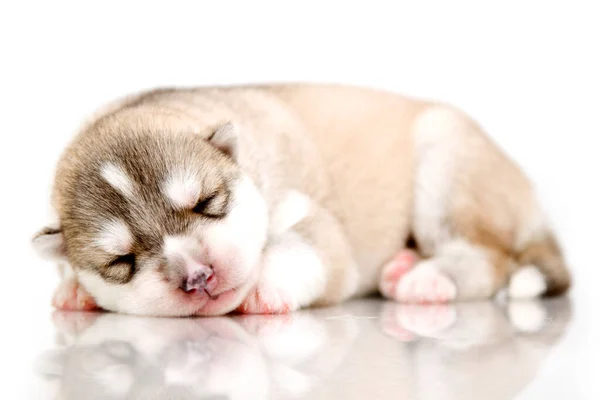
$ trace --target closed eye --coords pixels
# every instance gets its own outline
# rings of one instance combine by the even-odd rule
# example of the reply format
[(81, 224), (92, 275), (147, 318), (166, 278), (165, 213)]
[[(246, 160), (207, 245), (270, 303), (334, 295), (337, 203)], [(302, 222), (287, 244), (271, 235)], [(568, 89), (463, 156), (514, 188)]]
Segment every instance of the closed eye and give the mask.
[(210, 195), (209, 196), (199, 200), (196, 204), (192, 210), (194, 213), (203, 214), (205, 213), (211, 204), (211, 202), (215, 200), (217, 193), (214, 193)]
[(112, 260), (108, 265), (111, 266), (126, 264), (130, 265), (133, 267), (135, 264), (135, 256), (132, 252), (128, 254), (119, 256)]
[(226, 206), (227, 196), (224, 194), (218, 192), (214, 192), (208, 196), (200, 199), (196, 204), (192, 210), (194, 213), (199, 214), (211, 218), (221, 218), (225, 216), (226, 212)]
[(131, 253), (125, 255), (117, 256), (101, 269), (101, 274), (107, 281), (118, 284), (125, 284), (131, 280), (136, 271), (136, 259), (135, 254)]

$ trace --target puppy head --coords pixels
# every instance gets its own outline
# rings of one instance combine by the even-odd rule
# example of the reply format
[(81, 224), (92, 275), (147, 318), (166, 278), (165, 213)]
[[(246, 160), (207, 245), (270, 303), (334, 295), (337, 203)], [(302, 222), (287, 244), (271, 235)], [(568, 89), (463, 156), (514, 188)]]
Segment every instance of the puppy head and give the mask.
[(56, 227), (46, 227), (34, 236), (33, 245), (43, 256), (66, 260), (72, 267), (82, 284), (102, 308), (123, 313), (163, 316), (213, 315), (226, 313), (237, 307), (256, 279), (260, 256), (266, 241), (268, 220), (266, 203), (256, 186), (236, 163), (238, 136), (236, 127), (229, 122), (204, 134), (195, 133), (131, 132), (121, 128), (97, 126), (77, 138), (65, 152), (58, 166), (54, 191), (54, 201), (60, 221)]

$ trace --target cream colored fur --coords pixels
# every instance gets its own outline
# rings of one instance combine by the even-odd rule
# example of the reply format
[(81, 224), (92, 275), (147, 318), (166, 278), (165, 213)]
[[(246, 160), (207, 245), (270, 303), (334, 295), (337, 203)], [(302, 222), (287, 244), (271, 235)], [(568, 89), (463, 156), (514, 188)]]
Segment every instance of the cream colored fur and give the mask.
[[(306, 266), (308, 283), (297, 276), (303, 267), (292, 262), (266, 268), (264, 274), (276, 267), (277, 273), (258, 282), (282, 282), (288, 274), (297, 284), (294, 288), (303, 292), (291, 303), (302, 306), (328, 304), (373, 292), (377, 289), (382, 266), (402, 250), (412, 232), (429, 271), (418, 275), (418, 283), (425, 286), (439, 274), (451, 283), (446, 289), (452, 299), (488, 298), (507, 285), (511, 274), (521, 267), (521, 256), (544, 262), (537, 266), (559, 293), (569, 286), (569, 278), (558, 249), (546, 243), (553, 239), (529, 181), (512, 161), (502, 153), (474, 121), (453, 107), (366, 88), (332, 85), (291, 84), (169, 90), (143, 93), (107, 107), (100, 115), (104, 127), (127, 127), (127, 131), (153, 129), (167, 135), (189, 130), (205, 136), (211, 127), (233, 122), (240, 133), (236, 149), (237, 162), (257, 186), (268, 205), (273, 233), (296, 238), (297, 242), (289, 256), (278, 250), (272, 259), (316, 260), (314, 265)], [(73, 159), (63, 158), (59, 166), (52, 203), (60, 216), (67, 183), (61, 180), (61, 170), (70, 167)], [(290, 192), (301, 194), (303, 200), (283, 211), (275, 205)], [(520, 288), (520, 293), (542, 294), (536, 289)], [(93, 120), (83, 127), (84, 134), (98, 123)], [(402, 293), (403, 301), (419, 301), (416, 297)], [(284, 268), (296, 269), (286, 274)]]

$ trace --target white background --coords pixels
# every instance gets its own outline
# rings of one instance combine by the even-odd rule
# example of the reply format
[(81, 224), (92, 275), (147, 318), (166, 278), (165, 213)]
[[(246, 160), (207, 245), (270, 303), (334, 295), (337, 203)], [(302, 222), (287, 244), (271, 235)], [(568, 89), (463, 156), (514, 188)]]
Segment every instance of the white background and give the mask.
[[(56, 159), (81, 120), (101, 103), (135, 90), (164, 85), (191, 85), (275, 81), (307, 81), (361, 84), (450, 102), (470, 113), (525, 170), (538, 187), (574, 270), (576, 287), (573, 292), (577, 305), (576, 324), (585, 335), (568, 341), (555, 356), (573, 364), (573, 373), (554, 385), (573, 385), (579, 395), (591, 398), (600, 392), (595, 377), (600, 370), (597, 340), (600, 336), (597, 313), (599, 269), (597, 234), (600, 221), (598, 188), (600, 116), (600, 16), (598, 1), (465, 1), (437, 2), (416, 0), (408, 2), (295, 2), (229, 2), (225, 1), (144, 3), (78, 2), (3, 2), (0, 8), (0, 116), (1, 230), (2, 262), (0, 302), (5, 316), (0, 333), (7, 352), (0, 363), (12, 383), (24, 384), (42, 336), (34, 328), (40, 318), (49, 319), (49, 300), (56, 278), (52, 266), (36, 259), (29, 248), (29, 237), (44, 223), (48, 208), (48, 191)], [(542, 396), (552, 390), (553, 385), (530, 389)]]

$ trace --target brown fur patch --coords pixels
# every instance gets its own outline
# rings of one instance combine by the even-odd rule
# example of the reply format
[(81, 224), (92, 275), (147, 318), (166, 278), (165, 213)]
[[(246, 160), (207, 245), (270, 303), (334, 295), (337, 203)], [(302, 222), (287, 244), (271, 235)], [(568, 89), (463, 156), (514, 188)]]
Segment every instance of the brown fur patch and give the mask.
[(519, 264), (524, 265), (533, 265), (540, 269), (546, 279), (547, 289), (545, 293), (546, 296), (558, 296), (568, 291), (571, 285), (571, 276), (566, 266), (562, 252), (555, 238), (551, 235), (548, 235), (541, 240), (536, 241), (528, 245), (517, 257)]
[[(75, 267), (95, 270), (112, 283), (127, 283), (142, 263), (161, 258), (162, 236), (183, 233), (191, 224), (200, 221), (210, 224), (210, 218), (185, 210), (175, 210), (162, 193), (162, 187), (169, 172), (181, 166), (193, 170), (200, 177), (203, 192), (199, 199), (214, 194), (217, 189), (220, 194), (211, 209), (221, 215), (228, 211), (229, 186), (239, 175), (239, 171), (232, 161), (205, 141), (202, 136), (192, 132), (179, 133), (175, 135), (148, 130), (130, 131), (130, 126), (112, 123), (109, 119), (85, 132), (65, 151), (58, 175), (56, 190), (61, 193), (58, 208), (69, 260)], [(124, 264), (110, 265), (112, 255), (107, 254), (96, 246), (94, 242), (104, 223), (113, 217), (126, 222), (135, 240), (131, 250), (138, 262), (131, 266)], [(107, 163), (111, 163), (123, 169), (134, 183), (136, 189), (134, 198), (125, 197), (103, 179), (100, 170)]]

